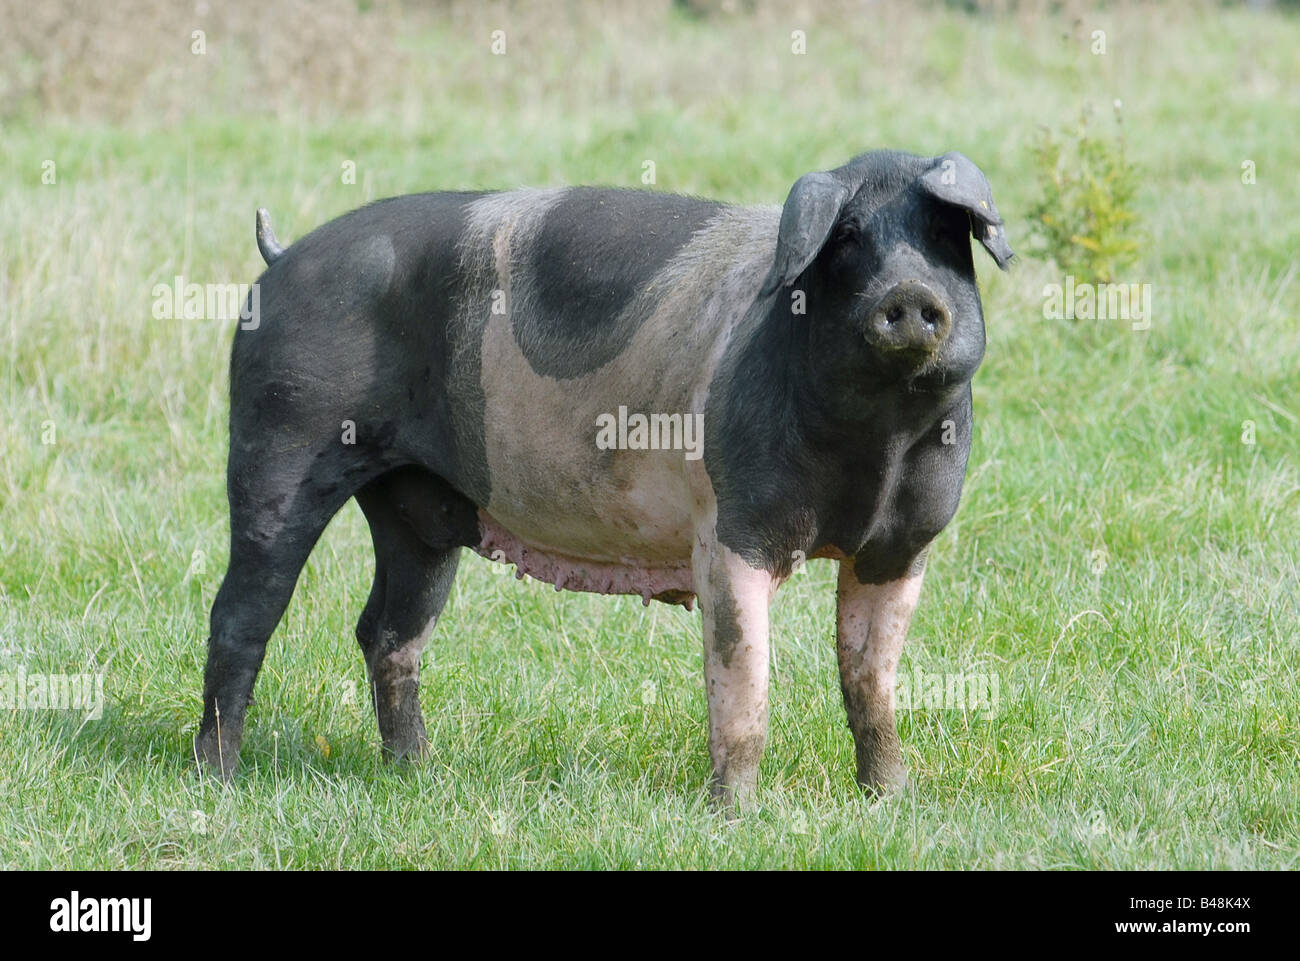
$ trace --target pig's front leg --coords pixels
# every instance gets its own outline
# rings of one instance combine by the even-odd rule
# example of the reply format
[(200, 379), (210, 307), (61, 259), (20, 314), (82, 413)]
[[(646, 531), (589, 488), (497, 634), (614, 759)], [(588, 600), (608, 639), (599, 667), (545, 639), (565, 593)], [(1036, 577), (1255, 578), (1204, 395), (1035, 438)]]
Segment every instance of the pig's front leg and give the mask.
[(896, 676), (904, 640), (917, 602), (924, 573), (924, 558), (914, 564), (912, 572), (896, 580), (880, 584), (860, 584), (855, 573), (852, 557), (840, 563), (837, 596), (837, 653), (845, 705), (856, 748), (858, 783), (877, 794), (901, 791), (907, 785), (907, 771), (903, 763), (895, 716)]
[(714, 798), (729, 812), (751, 800), (756, 789), (759, 766), (767, 735), (769, 666), (769, 603), (778, 583), (770, 573), (753, 568), (715, 540), (712, 530), (697, 538), (693, 559), (693, 572), (704, 624), (704, 654)]

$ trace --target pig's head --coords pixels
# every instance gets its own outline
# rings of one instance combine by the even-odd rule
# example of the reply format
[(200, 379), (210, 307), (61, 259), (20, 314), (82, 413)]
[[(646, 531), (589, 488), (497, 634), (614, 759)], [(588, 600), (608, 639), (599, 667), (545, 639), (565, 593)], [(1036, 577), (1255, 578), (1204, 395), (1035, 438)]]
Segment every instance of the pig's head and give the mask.
[(782, 210), (776, 255), (761, 295), (775, 295), (773, 313), (790, 312), (792, 322), (804, 325), (813, 374), (850, 404), (892, 382), (920, 390), (930, 384), (957, 386), (971, 379), (984, 354), (985, 334), (970, 242), (973, 234), (1003, 270), (1013, 258), (986, 177), (972, 161), (957, 151), (933, 158), (881, 151), (864, 154), (835, 170), (807, 174), (796, 181)]

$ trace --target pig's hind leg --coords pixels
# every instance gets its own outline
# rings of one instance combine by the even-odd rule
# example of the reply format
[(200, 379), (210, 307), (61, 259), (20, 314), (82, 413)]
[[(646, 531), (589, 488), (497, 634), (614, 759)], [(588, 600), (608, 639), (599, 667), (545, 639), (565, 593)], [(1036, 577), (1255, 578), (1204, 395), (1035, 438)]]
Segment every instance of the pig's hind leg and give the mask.
[(456, 573), (461, 546), (478, 541), (478, 523), (475, 508), (438, 477), (412, 466), (392, 471), (363, 488), (356, 496), (370, 526), (375, 552), (375, 576), (370, 595), (355, 631), (369, 671), (371, 695), (386, 757), (397, 759), (415, 758), (426, 754), (428, 746), (418, 690), (420, 656), (449, 594)]
[(316, 452), (308, 445), (291, 445), (263, 436), (247, 444), (237, 435), (233, 439), (227, 480), (231, 522), (231, 548), (228, 568), (212, 607), (204, 685), (204, 711), (194, 750), (200, 764), (223, 779), (232, 775), (238, 760), (246, 710), (270, 638), (288, 604), (305, 561), (328, 522), (352, 494), (343, 484), (340, 466), (329, 450)]

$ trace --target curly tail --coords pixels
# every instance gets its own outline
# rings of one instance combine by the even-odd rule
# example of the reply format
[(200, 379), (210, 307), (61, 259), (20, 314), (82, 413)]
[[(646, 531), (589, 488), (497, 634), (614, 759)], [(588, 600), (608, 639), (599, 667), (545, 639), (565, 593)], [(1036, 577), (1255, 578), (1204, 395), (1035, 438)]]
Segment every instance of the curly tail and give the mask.
[(268, 211), (264, 208), (258, 208), (256, 214), (256, 238), (259, 251), (268, 266), (284, 253), (285, 247), (278, 242), (273, 231), (270, 223)]

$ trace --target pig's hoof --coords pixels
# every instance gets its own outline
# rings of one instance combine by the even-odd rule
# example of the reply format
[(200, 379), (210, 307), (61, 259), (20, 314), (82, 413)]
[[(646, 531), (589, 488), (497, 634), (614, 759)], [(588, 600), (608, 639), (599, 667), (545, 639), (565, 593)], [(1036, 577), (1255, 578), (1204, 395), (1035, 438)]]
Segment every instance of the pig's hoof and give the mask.
[(400, 765), (406, 765), (420, 762), (428, 758), (431, 752), (429, 743), (424, 734), (407, 739), (397, 740), (385, 743), (382, 752), (384, 758), (392, 763)]
[(901, 764), (876, 768), (866, 771), (859, 769), (858, 776), (858, 783), (868, 795), (880, 798), (894, 797), (905, 793), (910, 785), (907, 768)]
[(194, 751), (195, 760), (200, 772), (226, 783), (230, 781), (237, 766), (237, 754), (224, 750), (215, 737), (201, 735), (195, 740)]
[(729, 822), (737, 822), (745, 812), (755, 807), (756, 783), (742, 783), (731, 785), (725, 784), (715, 778), (711, 785), (711, 799), (714, 807)]

